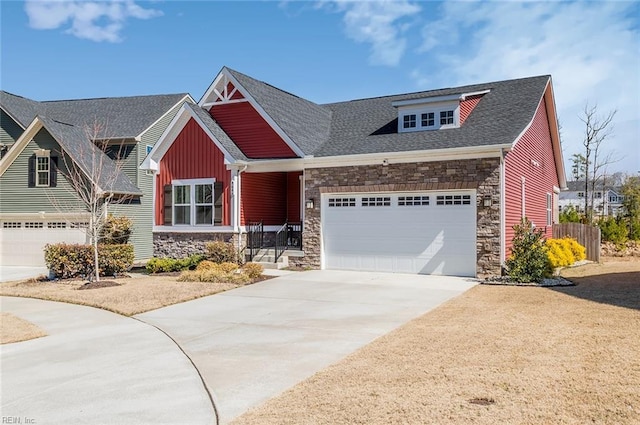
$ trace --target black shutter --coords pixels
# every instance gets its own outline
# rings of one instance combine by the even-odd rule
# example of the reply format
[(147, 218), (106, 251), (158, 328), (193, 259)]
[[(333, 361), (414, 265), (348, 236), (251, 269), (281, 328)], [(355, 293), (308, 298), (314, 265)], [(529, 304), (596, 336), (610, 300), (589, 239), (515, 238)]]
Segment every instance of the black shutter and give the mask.
[(222, 223), (223, 189), (223, 183), (215, 181), (214, 186), (214, 225), (221, 225)]
[(163, 225), (172, 225), (172, 185), (164, 185), (163, 192)]
[(49, 186), (52, 187), (56, 187), (57, 185), (57, 179), (58, 161), (58, 157), (56, 156), (51, 156), (50, 159), (50, 173)]
[(28, 187), (34, 187), (36, 186), (35, 181), (36, 183), (36, 170), (35, 172), (36, 164), (36, 155), (34, 154), (29, 157), (28, 164)]

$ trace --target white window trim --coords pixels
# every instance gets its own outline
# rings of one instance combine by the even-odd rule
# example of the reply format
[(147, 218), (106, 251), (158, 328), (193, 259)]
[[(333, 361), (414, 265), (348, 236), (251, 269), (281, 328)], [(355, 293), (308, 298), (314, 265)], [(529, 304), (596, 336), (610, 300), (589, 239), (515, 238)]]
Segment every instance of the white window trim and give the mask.
[[(172, 226), (181, 227), (210, 227), (214, 226), (215, 220), (215, 188), (214, 184), (217, 180), (214, 178), (202, 178), (200, 179), (186, 179), (172, 180), (172, 202), (171, 206), (172, 210)], [(212, 187), (212, 200), (211, 204), (212, 208), (212, 224), (196, 224), (196, 206), (208, 205), (210, 204), (196, 204), (195, 189), (196, 185), (205, 185), (209, 183)], [(174, 195), (176, 186), (189, 186), (190, 194), (189, 204), (190, 210), (190, 217), (189, 224), (175, 224), (175, 210)], [(185, 206), (188, 204), (178, 204), (178, 206)]]
[(546, 195), (546, 225), (548, 226), (552, 226), (553, 224), (553, 198), (551, 193), (547, 192)]
[[(39, 150), (35, 152), (36, 157), (35, 166), (35, 187), (50, 187), (51, 183), (51, 162), (50, 151), (46, 150)], [(39, 158), (47, 158), (47, 166), (46, 170), (39, 170)], [(41, 184), (39, 177), (40, 173), (46, 173), (47, 179), (47, 184)]]
[[(459, 102), (449, 102), (427, 105), (423, 105), (419, 107), (403, 108), (399, 108), (398, 115), (398, 133), (431, 130), (435, 130), (455, 128), (459, 128), (460, 118), (460, 106)], [(440, 125), (440, 112), (453, 111), (453, 124)], [(434, 113), (434, 126), (422, 126), (422, 114), (426, 113)], [(404, 128), (404, 117), (410, 115), (416, 115), (416, 127)]]

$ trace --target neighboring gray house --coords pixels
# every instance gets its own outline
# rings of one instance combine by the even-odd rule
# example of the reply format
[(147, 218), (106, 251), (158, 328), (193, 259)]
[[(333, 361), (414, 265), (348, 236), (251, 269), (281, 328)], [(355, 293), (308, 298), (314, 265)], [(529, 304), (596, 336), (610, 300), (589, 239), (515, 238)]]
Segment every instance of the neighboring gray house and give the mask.
[[(620, 188), (616, 187), (606, 186), (599, 182), (595, 187), (593, 207), (596, 215), (616, 216), (622, 207), (622, 203), (624, 198), (620, 193)], [(559, 210), (562, 211), (570, 206), (572, 206), (582, 213), (584, 212), (585, 198), (585, 181), (569, 181), (567, 184), (567, 190), (561, 191), (559, 197)]]
[[(131, 196), (133, 200), (114, 209), (114, 213), (125, 215), (134, 220), (131, 241), (134, 245), (136, 261), (152, 257), (152, 200), (153, 178), (138, 168), (185, 101), (193, 101), (189, 94), (176, 94), (38, 102), (0, 90), (0, 264), (5, 265), (44, 266), (43, 246), (48, 243), (63, 242), (85, 243), (86, 237), (82, 227), (87, 217), (69, 207), (77, 201), (67, 177), (65, 163), (61, 159), (62, 152), (84, 170), (92, 169), (92, 161), (99, 160), (102, 166), (110, 172), (119, 172), (113, 188), (114, 192)], [(99, 140), (91, 140), (86, 129), (95, 124), (102, 125), (105, 131)], [(107, 141), (107, 154), (97, 150), (96, 143)], [(123, 168), (115, 167), (116, 151), (122, 152), (118, 159), (124, 161)]]

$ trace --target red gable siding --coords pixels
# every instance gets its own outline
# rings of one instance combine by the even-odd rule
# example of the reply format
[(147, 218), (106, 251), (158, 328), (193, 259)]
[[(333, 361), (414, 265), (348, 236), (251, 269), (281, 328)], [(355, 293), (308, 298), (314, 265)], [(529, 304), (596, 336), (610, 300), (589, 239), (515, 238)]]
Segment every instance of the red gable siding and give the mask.
[(249, 102), (215, 104), (209, 112), (217, 122), (246, 156), (250, 158), (293, 158), (298, 157), (264, 119), (259, 114)]
[[(553, 200), (553, 187), (559, 185), (546, 107), (543, 98), (539, 105), (531, 125), (517, 142), (513, 150), (506, 155), (505, 162), (505, 238), (507, 250), (505, 254), (509, 255), (512, 241), (514, 235), (513, 226), (519, 222), (522, 216), (522, 189), (521, 178), (525, 177), (525, 215), (534, 223), (538, 229), (543, 229), (547, 237), (552, 237), (552, 226), (547, 226), (546, 211), (547, 193), (551, 194)], [(557, 205), (552, 205), (552, 213), (557, 206)]]
[(471, 96), (460, 102), (460, 125), (462, 125), (480, 101), (484, 94), (479, 95)]
[(180, 179), (213, 178), (223, 183), (223, 210), (222, 225), (230, 225), (230, 191), (231, 173), (224, 164), (224, 156), (214, 143), (193, 119), (190, 119), (160, 162), (160, 171), (156, 178), (156, 192), (155, 221), (157, 225), (163, 225), (163, 186), (171, 183), (173, 179)]

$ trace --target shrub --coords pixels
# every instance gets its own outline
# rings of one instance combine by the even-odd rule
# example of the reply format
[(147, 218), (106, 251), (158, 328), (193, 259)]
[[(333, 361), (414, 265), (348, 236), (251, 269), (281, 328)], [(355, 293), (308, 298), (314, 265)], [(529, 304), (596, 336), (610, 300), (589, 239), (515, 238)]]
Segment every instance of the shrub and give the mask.
[(242, 269), (245, 274), (250, 278), (253, 279), (257, 278), (261, 276), (264, 270), (263, 266), (259, 264), (250, 262), (250, 263), (245, 264)]
[(198, 254), (193, 255), (182, 259), (164, 258), (157, 258), (155, 257), (149, 260), (146, 265), (146, 270), (151, 273), (170, 272), (182, 271), (196, 268), (203, 259), (203, 255)]
[(586, 249), (574, 239), (569, 237), (565, 237), (561, 239), (548, 239), (545, 244), (549, 261), (552, 268), (563, 267), (569, 266), (586, 258)]
[[(59, 243), (61, 244), (49, 244), (45, 246), (45, 262), (47, 266), (57, 278), (69, 278), (93, 274), (94, 263), (93, 262), (93, 245), (69, 244)], [(134, 257), (133, 246), (128, 244), (106, 245), (98, 245), (98, 255), (99, 273), (102, 275), (112, 275), (123, 272), (130, 269), (133, 263)]]
[(238, 258), (236, 250), (233, 244), (231, 243), (219, 241), (213, 241), (205, 244), (206, 256), (207, 260), (217, 263), (231, 262), (232, 263), (238, 263)]
[(203, 260), (197, 265), (196, 270), (199, 271), (210, 270), (214, 270), (218, 269), (218, 264), (208, 260)]
[(572, 204), (562, 209), (562, 210), (559, 214), (559, 223), (581, 223), (581, 216), (577, 209)]
[(251, 281), (250, 277), (244, 273), (228, 272), (218, 269), (210, 269), (204, 270), (186, 271), (182, 272), (177, 281), (206, 282), (244, 284)]
[(218, 269), (225, 273), (230, 273), (235, 272), (239, 268), (238, 264), (230, 262), (224, 262), (219, 264), (218, 265)]
[(127, 244), (114, 244), (110, 245), (99, 245), (98, 249), (99, 257), (99, 265), (100, 273), (106, 275), (114, 275), (125, 272), (132, 267), (134, 259), (134, 250), (133, 245)]
[(109, 214), (100, 232), (99, 239), (100, 243), (105, 244), (128, 244), (132, 229), (132, 220), (127, 217), (123, 216), (116, 217), (111, 214)]
[(620, 217), (605, 217), (597, 223), (601, 230), (602, 241), (607, 241), (612, 242), (617, 245), (623, 245), (627, 240), (628, 230), (626, 225)]
[(515, 233), (512, 243), (512, 253), (505, 263), (509, 277), (514, 281), (526, 283), (531, 282), (539, 282), (551, 273), (544, 243), (543, 231), (539, 230), (535, 230), (532, 224), (527, 218), (523, 218), (520, 223), (514, 226)]

